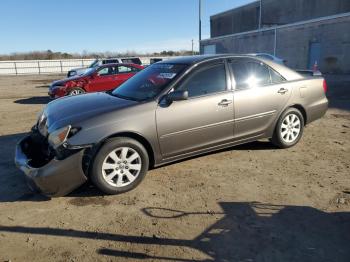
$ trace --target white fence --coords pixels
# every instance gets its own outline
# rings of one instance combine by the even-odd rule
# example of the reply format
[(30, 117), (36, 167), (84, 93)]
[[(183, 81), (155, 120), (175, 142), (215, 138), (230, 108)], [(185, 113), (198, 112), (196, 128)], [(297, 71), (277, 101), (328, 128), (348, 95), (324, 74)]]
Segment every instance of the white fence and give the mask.
[[(90, 65), (95, 59), (67, 59), (65, 60), (28, 60), (6, 61), (0, 61), (0, 75), (8, 75), (31, 74), (45, 74), (64, 73), (68, 72), (72, 68), (86, 67)], [(150, 57), (140, 57), (142, 64), (150, 64)]]

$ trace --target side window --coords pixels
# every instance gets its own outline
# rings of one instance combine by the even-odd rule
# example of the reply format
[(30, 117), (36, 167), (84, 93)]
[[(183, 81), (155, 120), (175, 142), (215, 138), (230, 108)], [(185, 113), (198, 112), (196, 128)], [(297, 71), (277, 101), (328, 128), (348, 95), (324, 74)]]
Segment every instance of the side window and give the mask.
[(102, 60), (104, 61), (101, 63), (106, 64), (118, 63), (118, 60), (112, 59), (108, 59), (110, 60)]
[(100, 76), (103, 76), (110, 75), (114, 74), (114, 67), (105, 67), (101, 69), (96, 73)]
[(270, 72), (268, 67), (264, 64), (260, 62), (247, 60), (239, 60), (230, 62), (230, 64), (236, 83), (236, 89), (246, 89), (255, 87), (268, 85), (271, 83), (270, 78)]
[(276, 84), (284, 82), (285, 80), (280, 74), (271, 68), (270, 67), (271, 82), (274, 84)]
[(118, 73), (131, 73), (133, 71), (132, 68), (128, 67), (129, 66), (124, 66), (120, 65), (119, 67), (118, 65)]
[(221, 92), (226, 90), (226, 73), (224, 64), (220, 64), (208, 67), (199, 70), (195, 72), (186, 79), (180, 86), (177, 90), (187, 90), (189, 93), (189, 97), (194, 97), (206, 95)]

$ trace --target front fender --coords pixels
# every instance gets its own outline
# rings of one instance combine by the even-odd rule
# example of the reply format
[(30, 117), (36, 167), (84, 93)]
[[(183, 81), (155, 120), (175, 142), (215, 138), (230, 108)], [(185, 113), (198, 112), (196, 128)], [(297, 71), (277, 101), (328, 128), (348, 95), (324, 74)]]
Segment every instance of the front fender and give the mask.
[(76, 147), (84, 145), (99, 145), (108, 138), (120, 134), (134, 134), (145, 139), (151, 147), (154, 153), (155, 161), (158, 161), (160, 153), (155, 117), (155, 113), (156, 103), (148, 103), (141, 106), (115, 112), (115, 111), (91, 118), (81, 123), (81, 130), (75, 135), (68, 139), (67, 143), (71, 146)]

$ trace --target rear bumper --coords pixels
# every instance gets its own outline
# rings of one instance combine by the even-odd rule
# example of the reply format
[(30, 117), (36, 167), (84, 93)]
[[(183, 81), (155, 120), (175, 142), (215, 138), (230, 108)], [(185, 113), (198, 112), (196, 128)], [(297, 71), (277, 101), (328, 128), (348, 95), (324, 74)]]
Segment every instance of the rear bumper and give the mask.
[(326, 113), (328, 109), (328, 100), (325, 96), (324, 98), (318, 101), (307, 108), (307, 124), (308, 124), (314, 121), (323, 117)]
[(53, 159), (39, 167), (32, 167), (30, 164), (32, 158), (29, 154), (27, 148), (36, 145), (31, 144), (31, 137), (27, 136), (18, 143), (16, 147), (15, 160), (16, 165), (25, 175), (32, 190), (40, 191), (43, 194), (52, 197), (62, 196), (66, 195), (87, 181), (87, 178), (82, 169), (82, 162), (84, 151), (81, 150), (62, 160)]

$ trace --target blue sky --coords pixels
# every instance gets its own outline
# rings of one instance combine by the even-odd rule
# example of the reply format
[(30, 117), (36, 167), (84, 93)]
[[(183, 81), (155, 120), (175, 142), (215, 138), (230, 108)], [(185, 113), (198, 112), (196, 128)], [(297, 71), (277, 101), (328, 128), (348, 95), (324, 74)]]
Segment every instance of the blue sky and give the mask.
[[(123, 52), (127, 51), (148, 52), (171, 50), (191, 49), (191, 39), (195, 40), (195, 48), (198, 48), (198, 0), (88, 0), (1, 0), (0, 5), (0, 54), (50, 49), (54, 51), (70, 52), (95, 51), (102, 51)], [(251, 0), (202, 0), (203, 5), (202, 26), (203, 38), (208, 38), (210, 34), (210, 27), (209, 16), (253, 1)]]

